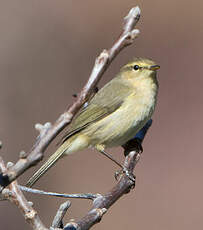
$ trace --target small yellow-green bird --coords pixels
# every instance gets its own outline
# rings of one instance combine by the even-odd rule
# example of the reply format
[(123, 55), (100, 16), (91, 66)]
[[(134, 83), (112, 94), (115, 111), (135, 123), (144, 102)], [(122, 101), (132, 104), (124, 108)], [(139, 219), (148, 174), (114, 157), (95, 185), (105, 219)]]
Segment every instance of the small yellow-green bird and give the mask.
[(155, 108), (158, 90), (158, 82), (156, 76), (156, 70), (161, 67), (151, 60), (143, 58), (136, 58), (121, 68), (120, 72), (109, 82), (95, 94), (93, 98), (89, 101), (88, 106), (82, 109), (75, 118), (72, 123), (69, 130), (63, 139), (62, 144), (58, 149), (38, 171), (31, 177), (27, 183), (27, 186), (31, 187), (46, 171), (56, 163), (61, 157), (86, 148), (93, 147), (102, 153), (108, 147), (121, 146), (134, 137), (137, 132), (142, 128), (151, 117)]

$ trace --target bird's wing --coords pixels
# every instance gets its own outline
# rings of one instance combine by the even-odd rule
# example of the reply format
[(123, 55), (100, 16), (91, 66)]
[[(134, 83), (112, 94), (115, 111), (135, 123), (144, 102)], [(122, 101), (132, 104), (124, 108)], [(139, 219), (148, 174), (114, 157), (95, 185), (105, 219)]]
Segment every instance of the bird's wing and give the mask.
[(73, 121), (68, 132), (63, 136), (62, 142), (66, 141), (67, 139), (76, 133), (80, 131), (92, 123), (99, 120), (103, 119), (103, 118), (117, 110), (122, 104), (125, 99), (132, 91), (129, 85), (126, 85), (117, 78), (115, 78), (108, 83), (100, 90), (98, 92), (90, 101), (87, 107), (83, 108), (78, 114)]

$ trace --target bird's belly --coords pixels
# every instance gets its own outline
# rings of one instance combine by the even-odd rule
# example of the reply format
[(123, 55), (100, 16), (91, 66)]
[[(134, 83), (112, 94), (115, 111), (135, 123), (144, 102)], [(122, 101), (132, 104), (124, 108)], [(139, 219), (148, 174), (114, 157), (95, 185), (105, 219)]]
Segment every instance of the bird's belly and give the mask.
[[(150, 118), (151, 117), (151, 113), (147, 111), (144, 111), (144, 115), (141, 111), (140, 114), (131, 114), (132, 117), (127, 116), (121, 117), (119, 118), (119, 122), (113, 123), (111, 126), (111, 132), (104, 136), (102, 137), (104, 138), (102, 142), (106, 147), (109, 147), (120, 146), (124, 144), (129, 140), (133, 138), (136, 134), (145, 124)], [(134, 117), (132, 116), (135, 115)]]
[(84, 130), (84, 134), (90, 137), (91, 142), (90, 145), (93, 146), (97, 144), (101, 144), (107, 147), (119, 146), (122, 145), (135, 136), (137, 132), (141, 129), (150, 118), (154, 109), (155, 102), (154, 101), (151, 103), (144, 103), (139, 104), (137, 101), (136, 105), (131, 103), (127, 103), (111, 114), (99, 121), (91, 125)]

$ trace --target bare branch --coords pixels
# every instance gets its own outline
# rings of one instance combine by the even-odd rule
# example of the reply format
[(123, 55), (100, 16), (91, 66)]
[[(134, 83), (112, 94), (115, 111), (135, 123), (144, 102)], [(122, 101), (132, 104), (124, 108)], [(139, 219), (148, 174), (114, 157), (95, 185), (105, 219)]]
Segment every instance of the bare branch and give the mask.
[[(66, 225), (65, 230), (75, 229), (86, 230), (93, 226), (95, 224), (99, 222), (103, 216), (112, 205), (122, 196), (127, 193), (132, 189), (130, 188), (134, 188), (134, 184), (132, 180), (127, 176), (124, 174), (119, 181), (116, 186), (111, 189), (108, 193), (95, 199), (93, 203), (93, 205), (91, 209), (81, 220), (74, 222), (69, 223)], [(131, 173), (132, 174), (134, 169), (140, 158), (140, 153), (136, 153), (135, 151), (131, 151), (127, 157), (125, 159), (124, 166), (128, 169), (129, 173)]]
[(51, 226), (53, 228), (59, 228), (63, 227), (63, 225), (62, 221), (68, 209), (71, 205), (71, 202), (69, 201), (67, 201), (61, 205), (60, 206), (56, 214), (56, 216), (55, 216)]
[(87, 199), (94, 200), (94, 199), (99, 197), (101, 195), (99, 194), (86, 193), (70, 194), (61, 193), (51, 192), (44, 192), (46, 191), (30, 188), (23, 186), (19, 185), (19, 188), (23, 191), (36, 194), (45, 195), (60, 197), (66, 198), (70, 198)]
[(123, 27), (124, 33), (128, 33), (128, 32), (133, 30), (136, 24), (139, 20), (140, 19), (141, 11), (139, 7), (135, 7), (131, 9), (128, 14), (124, 19), (124, 25)]
[(8, 170), (6, 175), (1, 175), (2, 177), (0, 181), (3, 181), (0, 187), (0, 191), (21, 175), (22, 175), (24, 171), (37, 164), (43, 157), (44, 152), (48, 146), (52, 141), (71, 121), (74, 116), (85, 102), (87, 101), (95, 87), (105, 71), (109, 66), (112, 61), (123, 48), (131, 44), (138, 35), (139, 31), (134, 28), (138, 21), (140, 16), (140, 11), (139, 7), (135, 7), (130, 10), (129, 14), (125, 17), (124, 22), (123, 30), (119, 38), (109, 50), (105, 50), (97, 57), (91, 74), (87, 82), (83, 88), (77, 99), (72, 106), (67, 109), (58, 119), (52, 126), (49, 122), (48, 128), (46, 125), (42, 126), (38, 125), (36, 127), (40, 132), (35, 144), (27, 154), (26, 153), (27, 157), (20, 158), (15, 165)]
[(40, 123), (35, 124), (35, 128), (38, 132), (39, 131), (41, 139), (51, 127), (51, 123), (49, 122), (48, 122), (43, 125), (39, 124)]
[[(4, 189), (2, 193), (2, 195), (5, 199), (9, 200), (19, 208), (23, 214), (24, 217), (27, 222), (28, 223), (34, 228), (32, 229), (43, 230), (47, 230), (47, 229), (43, 224), (40, 219), (37, 213), (26, 199), (21, 191), (18, 186), (17, 181), (13, 181), (9, 186), (8, 189)], [(2, 172), (6, 174), (7, 173), (7, 169), (1, 157), (0, 158), (0, 168)]]

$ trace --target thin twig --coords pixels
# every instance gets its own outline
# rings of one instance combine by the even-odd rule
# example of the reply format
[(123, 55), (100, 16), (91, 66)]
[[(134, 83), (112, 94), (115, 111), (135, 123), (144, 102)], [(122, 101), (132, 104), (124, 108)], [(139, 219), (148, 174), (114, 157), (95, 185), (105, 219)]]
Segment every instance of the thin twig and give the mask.
[[(37, 164), (43, 158), (44, 152), (48, 146), (52, 141), (71, 121), (75, 115), (82, 106), (88, 99), (98, 83), (102, 76), (113, 60), (123, 48), (133, 43), (134, 39), (138, 36), (140, 30), (134, 29), (134, 28), (138, 21), (140, 16), (140, 11), (139, 7), (134, 7), (124, 19), (123, 31), (118, 39), (109, 50), (105, 50), (97, 57), (91, 74), (87, 82), (83, 88), (77, 99), (57, 120), (52, 126), (49, 122), (47, 127), (45, 127), (38, 137), (34, 145), (29, 152), (19, 159), (15, 165), (8, 170), (6, 175), (2, 175), (0, 182), (3, 181), (0, 187), (0, 191), (21, 175), (27, 170), (31, 167)], [(39, 125), (36, 127), (39, 128)]]
[(23, 186), (19, 185), (19, 188), (23, 191), (36, 194), (45, 195), (60, 197), (65, 198), (71, 198), (88, 199), (93, 200), (99, 197), (101, 195), (99, 194), (86, 193), (70, 194), (61, 193), (51, 192), (44, 192), (46, 191), (30, 188)]
[(62, 227), (63, 229), (63, 225), (62, 221), (67, 211), (71, 205), (71, 202), (69, 201), (64, 202), (66, 203), (61, 204), (52, 223), (51, 228), (60, 228)]

